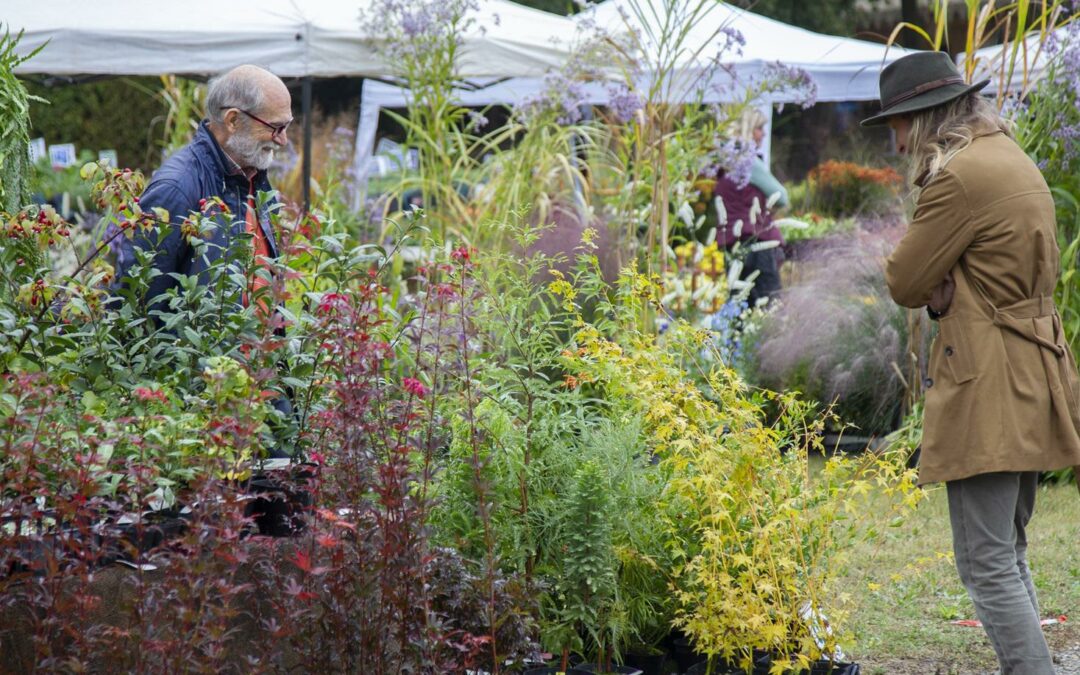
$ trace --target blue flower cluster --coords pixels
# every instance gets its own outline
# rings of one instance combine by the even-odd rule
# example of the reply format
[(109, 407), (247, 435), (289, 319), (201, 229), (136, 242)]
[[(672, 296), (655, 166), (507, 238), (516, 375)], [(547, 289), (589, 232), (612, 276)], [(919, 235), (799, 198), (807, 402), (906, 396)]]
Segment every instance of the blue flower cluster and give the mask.
[(743, 331), (749, 306), (745, 300), (728, 300), (718, 311), (705, 317), (703, 324), (712, 334), (713, 345), (719, 353), (724, 363), (730, 365), (737, 363), (743, 356)]

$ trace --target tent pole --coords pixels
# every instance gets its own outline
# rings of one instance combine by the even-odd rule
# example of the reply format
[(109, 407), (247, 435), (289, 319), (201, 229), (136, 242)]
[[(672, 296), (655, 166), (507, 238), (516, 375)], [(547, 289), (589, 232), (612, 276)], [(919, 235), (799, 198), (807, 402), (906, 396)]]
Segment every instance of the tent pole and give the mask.
[(304, 76), (302, 82), (302, 112), (304, 120), (303, 157), (302, 158), (303, 194), (304, 214), (309, 213), (311, 205), (310, 189), (312, 166), (311, 158), (312, 138), (312, 117), (311, 113), (312, 105), (312, 76)]
[(358, 113), (358, 123), (354, 143), (352, 164), (353, 170), (352, 178), (353, 186), (351, 200), (351, 207), (354, 214), (359, 212), (365, 200), (367, 191), (367, 174), (361, 176), (358, 158), (361, 139), (361, 125), (363, 121), (363, 93), (365, 80), (361, 77), (359, 85), (359, 95), (357, 107)]

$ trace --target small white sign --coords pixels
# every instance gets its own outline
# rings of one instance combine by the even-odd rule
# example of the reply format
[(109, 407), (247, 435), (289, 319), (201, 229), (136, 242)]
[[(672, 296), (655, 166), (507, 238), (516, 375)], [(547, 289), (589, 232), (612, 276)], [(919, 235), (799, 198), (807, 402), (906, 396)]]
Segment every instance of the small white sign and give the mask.
[(36, 164), (38, 161), (47, 156), (46, 144), (44, 136), (29, 140), (29, 150), (31, 162)]
[(75, 146), (71, 143), (64, 144), (50, 145), (48, 148), (48, 153), (51, 165), (55, 169), (60, 169), (72, 166), (76, 163), (76, 157)]
[(98, 151), (98, 162), (101, 164), (106, 164), (112, 168), (118, 168), (117, 152), (113, 149), (107, 149)]

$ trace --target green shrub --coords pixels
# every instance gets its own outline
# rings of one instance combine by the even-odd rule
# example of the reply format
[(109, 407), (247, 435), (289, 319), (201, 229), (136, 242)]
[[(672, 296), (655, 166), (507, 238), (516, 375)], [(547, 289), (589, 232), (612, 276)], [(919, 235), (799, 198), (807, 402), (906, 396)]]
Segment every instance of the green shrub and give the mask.
[(157, 94), (161, 84), (157, 78), (123, 78), (74, 84), (29, 82), (27, 86), (30, 93), (48, 100), (51, 105), (39, 104), (31, 107), (32, 135), (44, 137), (47, 144), (73, 143), (78, 151), (88, 150), (94, 153), (104, 149), (115, 149), (120, 167), (140, 168), (148, 173), (159, 165), (162, 159), (159, 133), (167, 112), (167, 107)]
[(791, 195), (793, 211), (813, 211), (827, 216), (842, 217), (857, 215), (872, 215), (895, 209), (898, 203), (898, 192), (903, 178), (892, 168), (873, 168), (852, 163), (829, 160), (812, 169), (808, 174), (805, 184), (793, 188)]
[(24, 85), (14, 74), (14, 68), (35, 55), (17, 56), (14, 50), (21, 37), (21, 33), (13, 38), (6, 32), (0, 39), (0, 211), (16, 211), (27, 203), (29, 195), (29, 182), (31, 171), (29, 151), (29, 109), (32, 101), (44, 103), (41, 99), (31, 96)]

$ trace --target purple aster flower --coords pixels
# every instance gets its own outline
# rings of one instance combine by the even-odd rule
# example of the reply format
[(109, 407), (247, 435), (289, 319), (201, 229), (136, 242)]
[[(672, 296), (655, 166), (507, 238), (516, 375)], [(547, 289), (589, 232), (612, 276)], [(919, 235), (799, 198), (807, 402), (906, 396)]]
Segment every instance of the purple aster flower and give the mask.
[(543, 90), (537, 95), (525, 98), (515, 109), (515, 113), (525, 124), (529, 124), (546, 113), (554, 113), (556, 123), (563, 126), (575, 124), (583, 118), (582, 108), (588, 104), (587, 93), (582, 82), (576, 80), (570, 75), (560, 72), (545, 74)]
[(817, 101), (818, 89), (813, 77), (804, 69), (776, 62), (765, 65), (755, 83), (760, 89), (759, 94), (771, 94), (782, 93), (792, 97), (805, 109), (814, 105)]
[(1062, 159), (1063, 163), (1068, 164), (1080, 156), (1080, 124), (1063, 124), (1051, 132), (1051, 135), (1060, 142), (1064, 150)]
[(746, 40), (743, 34), (737, 29), (731, 26), (725, 26), (719, 30), (719, 47), (717, 59), (718, 60), (731, 49), (737, 57), (743, 55), (743, 48), (746, 44)]
[(372, 36), (376, 46), (392, 64), (422, 64), (430, 61), (452, 44), (456, 44), (473, 21), (468, 15), (479, 8), (477, 0), (373, 0), (370, 6), (360, 14), (361, 26)]
[(608, 89), (609, 98), (607, 105), (613, 118), (622, 124), (631, 120), (638, 111), (644, 107), (644, 101), (641, 96), (624, 85), (619, 85)]
[(708, 177), (716, 177), (721, 171), (739, 188), (745, 187), (749, 183), (755, 155), (753, 145), (739, 139), (723, 138), (717, 140), (712, 151), (708, 157), (708, 164), (702, 173)]

